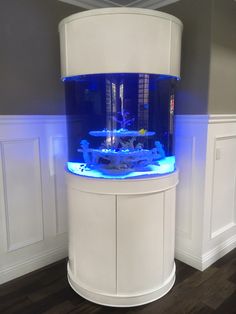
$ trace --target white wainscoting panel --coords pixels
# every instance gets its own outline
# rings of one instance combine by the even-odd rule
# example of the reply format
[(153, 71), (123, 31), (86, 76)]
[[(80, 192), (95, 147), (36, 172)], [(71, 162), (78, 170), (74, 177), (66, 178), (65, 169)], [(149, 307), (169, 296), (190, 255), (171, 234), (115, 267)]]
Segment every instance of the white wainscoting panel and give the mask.
[[(180, 184), (177, 188), (178, 192), (177, 201), (176, 207), (178, 208), (176, 218), (177, 222), (176, 229), (176, 233), (181, 236), (181, 234), (185, 237), (191, 240), (192, 236), (192, 212), (188, 208), (193, 206), (193, 187), (195, 159), (196, 141), (196, 137), (193, 135), (186, 135), (180, 136), (180, 133), (176, 138), (175, 142), (176, 148), (177, 163), (179, 171)], [(180, 153), (184, 158), (179, 158)]]
[(65, 180), (65, 168), (61, 166), (66, 163), (67, 153), (65, 149), (66, 145), (66, 137), (52, 137), (53, 157), (53, 167), (55, 196), (56, 216), (56, 233), (58, 234), (62, 233), (67, 232), (67, 226), (68, 222), (67, 215), (67, 211), (64, 209), (68, 207), (67, 206), (66, 187)]
[(67, 152), (66, 137), (66, 124), (64, 116), (0, 116), (0, 284), (67, 256), (67, 208), (65, 199), (64, 166)]
[(236, 214), (235, 199), (236, 155), (236, 115), (209, 115), (209, 122), (207, 140), (206, 176), (205, 179), (205, 201), (203, 222), (204, 226), (203, 251), (203, 270), (236, 246), (236, 229), (235, 218)]
[(177, 192), (176, 221), (176, 258), (177, 258), (198, 269), (203, 270), (225, 254), (235, 247), (236, 243), (236, 189), (235, 185), (236, 181), (236, 115), (207, 115), (197, 116), (185, 115), (187, 116), (176, 116), (176, 131), (175, 135), (177, 167), (179, 167), (180, 173), (180, 180)]
[(179, 170), (179, 183), (177, 187), (176, 202), (176, 250), (175, 254), (177, 258), (189, 264), (189, 260), (194, 261), (191, 265), (196, 268), (198, 264), (198, 258), (201, 254), (201, 243), (199, 240), (202, 236), (202, 232), (203, 228), (202, 223), (204, 199), (203, 197), (204, 193), (205, 164), (206, 154), (206, 137), (208, 125), (208, 117), (195, 115), (196, 116), (176, 116), (175, 125), (175, 143), (176, 163)]
[(31, 138), (33, 139), (10, 140), (1, 142), (1, 155), (2, 159), (4, 195), (7, 233), (7, 246), (9, 252), (43, 240), (43, 210), (42, 201), (41, 178), (40, 160), (39, 151), (39, 138)]
[[(235, 225), (235, 217), (236, 211), (235, 196), (236, 188), (235, 184), (236, 174), (236, 135), (234, 136), (229, 136), (219, 137), (215, 138), (214, 149), (214, 153), (215, 159), (213, 162), (213, 173), (212, 195), (211, 218), (211, 237), (213, 238), (219, 235), (227, 230), (231, 228)], [(228, 184), (222, 184), (222, 182), (223, 182)]]

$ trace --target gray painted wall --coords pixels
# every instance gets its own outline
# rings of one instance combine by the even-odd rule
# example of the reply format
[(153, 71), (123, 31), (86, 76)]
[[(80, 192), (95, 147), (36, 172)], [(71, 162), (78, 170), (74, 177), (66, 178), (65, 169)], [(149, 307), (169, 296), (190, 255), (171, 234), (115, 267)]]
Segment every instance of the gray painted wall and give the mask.
[(206, 114), (208, 110), (208, 92), (209, 72), (210, 56), (211, 16), (211, 0), (182, 0), (168, 6), (158, 9), (176, 16), (184, 23), (182, 43), (181, 66), (181, 81), (178, 88), (176, 106), (176, 114)]
[(209, 103), (208, 112), (212, 114), (236, 114), (236, 2), (233, 0), (214, 0), (212, 10), (212, 30), (210, 76)]
[(174, 15), (180, 18), (184, 24), (181, 73), (182, 78), (177, 95), (177, 99), (176, 114), (236, 114), (236, 2), (233, 0), (180, 0), (178, 2), (162, 8), (160, 10)]
[(60, 20), (69, 15), (78, 12), (80, 8), (63, 3), (56, 0), (0, 0), (0, 72), (1, 76), (0, 85), (0, 114), (4, 115), (19, 114), (62, 114), (65, 112), (63, 84), (60, 81), (60, 70), (58, 24)]

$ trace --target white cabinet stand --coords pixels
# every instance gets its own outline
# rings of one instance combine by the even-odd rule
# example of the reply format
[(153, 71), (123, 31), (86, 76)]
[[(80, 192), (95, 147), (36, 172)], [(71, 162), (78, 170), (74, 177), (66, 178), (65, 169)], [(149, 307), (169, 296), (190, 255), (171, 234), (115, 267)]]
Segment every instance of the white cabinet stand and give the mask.
[(170, 174), (148, 179), (113, 180), (85, 178), (67, 172), (67, 180), (69, 211), (69, 250), (68, 277), (71, 287), (81, 296), (93, 302), (105, 305), (122, 307), (129, 306), (135, 306), (151, 302), (165, 295), (173, 286), (175, 279), (174, 246), (175, 224), (175, 192), (179, 174), (175, 172)]

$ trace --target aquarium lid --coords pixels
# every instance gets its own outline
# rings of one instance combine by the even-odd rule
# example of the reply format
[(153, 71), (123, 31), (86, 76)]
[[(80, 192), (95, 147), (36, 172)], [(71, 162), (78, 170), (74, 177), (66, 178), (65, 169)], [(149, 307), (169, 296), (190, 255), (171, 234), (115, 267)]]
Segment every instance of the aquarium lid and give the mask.
[(173, 16), (162, 12), (147, 9), (129, 8), (108, 8), (91, 10), (75, 14), (64, 19), (59, 25), (61, 57), (61, 78), (79, 75), (105, 73), (144, 73), (170, 75), (176, 77), (180, 77), (180, 56), (182, 29), (182, 24), (180, 20)]

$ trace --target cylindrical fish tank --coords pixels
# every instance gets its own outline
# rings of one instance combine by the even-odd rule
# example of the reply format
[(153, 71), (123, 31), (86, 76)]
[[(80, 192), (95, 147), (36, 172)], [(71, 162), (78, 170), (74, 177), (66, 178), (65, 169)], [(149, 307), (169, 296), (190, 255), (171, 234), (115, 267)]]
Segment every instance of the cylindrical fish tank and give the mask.
[(82, 75), (64, 78), (66, 93), (66, 105), (68, 136), (68, 169), (73, 173), (86, 177), (124, 179), (161, 175), (175, 171), (175, 161), (173, 149), (173, 130), (174, 96), (177, 78), (172, 76), (136, 73), (111, 73), (109, 74), (98, 74)]
[(175, 165), (174, 140), (174, 122), (175, 93), (180, 75), (180, 60), (182, 25), (181, 21), (171, 15), (152, 10), (132, 8), (107, 8), (81, 12), (65, 19), (59, 24), (61, 59), (61, 75), (65, 88), (67, 126), (68, 158), (66, 165), (66, 174), (69, 226), (68, 235), (69, 241), (68, 280), (72, 288), (81, 296), (95, 303), (116, 307), (135, 306), (151, 302), (165, 295), (175, 283), (174, 245), (175, 229), (175, 193), (178, 180), (178, 172)]

